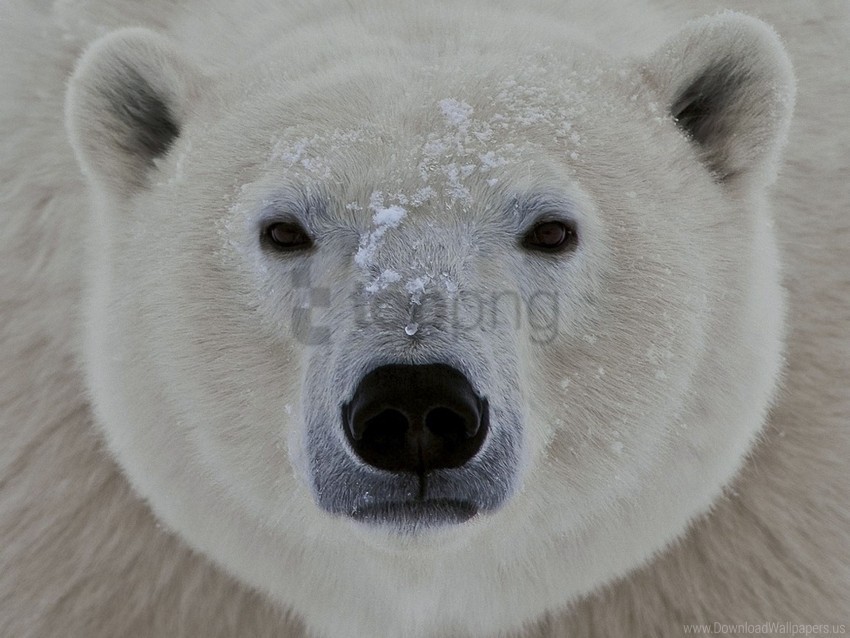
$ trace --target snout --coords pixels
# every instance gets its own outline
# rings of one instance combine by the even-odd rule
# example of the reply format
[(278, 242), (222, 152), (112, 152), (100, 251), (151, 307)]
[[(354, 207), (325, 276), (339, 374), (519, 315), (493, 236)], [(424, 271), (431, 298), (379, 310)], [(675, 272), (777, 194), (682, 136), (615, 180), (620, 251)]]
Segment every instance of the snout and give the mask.
[(342, 423), (351, 448), (362, 461), (375, 468), (392, 472), (415, 474), (424, 479), (429, 471), (462, 467), (472, 459), (481, 448), (489, 430), (489, 408), (487, 400), (477, 394), (468, 380), (461, 372), (445, 364), (386, 365), (373, 370), (362, 379), (349, 402), (342, 406)]
[[(518, 485), (517, 474), (522, 435), (521, 399), (513, 386), (492, 385), (492, 375), (481, 357), (467, 370), (449, 355), (446, 360), (420, 363), (393, 363), (366, 370), (357, 377), (343, 397), (320, 389), (327, 386), (318, 381), (307, 384), (306, 445), (311, 479), (317, 504), (329, 513), (398, 532), (416, 534), (430, 528), (461, 524), (476, 516), (498, 510)], [(326, 362), (311, 369), (320, 372), (328, 369)], [(336, 379), (345, 379), (345, 373), (336, 375)]]

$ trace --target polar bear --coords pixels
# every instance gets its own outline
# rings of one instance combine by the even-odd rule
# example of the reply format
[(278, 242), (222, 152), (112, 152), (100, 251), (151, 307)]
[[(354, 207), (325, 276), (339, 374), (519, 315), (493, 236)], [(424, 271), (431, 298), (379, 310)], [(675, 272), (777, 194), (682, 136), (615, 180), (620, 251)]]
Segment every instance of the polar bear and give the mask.
[(747, 2), (755, 18), (694, 3), (533, 0), (529, 2), (289, 2), (133, 3), (126, 0), (10, 1), (0, 7), (0, 195), (2, 270), (0, 412), (2, 455), (0, 634), (11, 636), (316, 636), (320, 637), (673, 636), (697, 632), (844, 632), (850, 616), (848, 317), (846, 69), (849, 18), (845, 3)]

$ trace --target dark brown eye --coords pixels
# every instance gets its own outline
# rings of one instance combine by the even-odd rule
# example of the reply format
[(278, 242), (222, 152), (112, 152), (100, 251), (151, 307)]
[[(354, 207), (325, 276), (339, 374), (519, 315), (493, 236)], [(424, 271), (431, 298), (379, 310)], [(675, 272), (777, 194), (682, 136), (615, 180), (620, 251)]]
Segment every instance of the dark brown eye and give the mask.
[(312, 241), (303, 228), (296, 224), (285, 222), (276, 222), (267, 227), (265, 234), (272, 246), (278, 249), (285, 250), (298, 250), (308, 248), (312, 246)]
[(533, 227), (525, 237), (523, 243), (528, 248), (536, 250), (556, 252), (566, 250), (575, 246), (577, 236), (574, 227), (570, 224), (560, 221), (547, 221), (539, 223)]

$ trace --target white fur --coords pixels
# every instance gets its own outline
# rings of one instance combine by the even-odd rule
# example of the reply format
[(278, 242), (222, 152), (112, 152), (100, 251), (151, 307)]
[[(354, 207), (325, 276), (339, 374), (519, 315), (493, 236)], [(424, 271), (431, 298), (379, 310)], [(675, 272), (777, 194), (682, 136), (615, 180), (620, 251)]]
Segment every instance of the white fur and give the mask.
[[(216, 2), (198, 6), (95, 0), (42, 6), (13, 0), (0, 9), (0, 206), (0, 316), (0, 469), (0, 635), (21, 636), (347, 636), (680, 636), (686, 623), (782, 622), (836, 624), (850, 620), (850, 503), (847, 496), (849, 339), (846, 88), (849, 18), (846, 4), (746, 3), (781, 33), (789, 52), (763, 23), (729, 12), (684, 24), (709, 10), (706, 3), (596, 2), (377, 2), (369, 8), (344, 2)], [(524, 417), (521, 467), (506, 506), (460, 526), (398, 538), (325, 513), (315, 505), (304, 448), (304, 385), (317, 386), (318, 402), (338, 403), (375, 362), (431, 360), (457, 352), (480, 387), (520, 404)], [(287, 184), (319, 184), (336, 203), (316, 227), (330, 247), (311, 256), (311, 284), (332, 290), (331, 307), (312, 311), (318, 322), (331, 327), (331, 345), (306, 347), (291, 337), (293, 261), (271, 260), (256, 244), (257, 212)], [(559, 290), (559, 336), (538, 342), (529, 323), (444, 342), (428, 295), (441, 286), (450, 294), (481, 290)], [(553, 266), (522, 257), (492, 213), (513, 191), (564, 192), (581, 222), (581, 250)], [(716, 147), (698, 152), (666, 113), (669, 103), (715, 56), (746, 68), (748, 81)], [(150, 160), (121, 146), (126, 140), (105, 96), (130, 68), (168, 101), (181, 132), (166, 156)], [(389, 310), (357, 333), (346, 294), (352, 289), (387, 295)], [(724, 182), (711, 179), (708, 157), (730, 169)], [(416, 304), (418, 348), (403, 331)], [(374, 215), (395, 214), (379, 233)]]

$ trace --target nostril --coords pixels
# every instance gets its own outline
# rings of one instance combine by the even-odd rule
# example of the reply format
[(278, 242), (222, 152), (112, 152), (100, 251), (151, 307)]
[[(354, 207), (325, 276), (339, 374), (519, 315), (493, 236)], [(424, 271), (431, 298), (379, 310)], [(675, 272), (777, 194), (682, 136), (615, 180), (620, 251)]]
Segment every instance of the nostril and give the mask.
[(392, 408), (386, 408), (371, 416), (355, 415), (350, 424), (353, 445), (359, 456), (367, 463), (373, 466), (392, 471), (402, 471), (416, 463), (417, 450), (411, 447), (411, 425), (407, 416), (399, 410)]
[(365, 420), (360, 425), (355, 421), (353, 435), (356, 440), (366, 440), (373, 444), (394, 443), (405, 438), (409, 425), (407, 417), (399, 411), (394, 409), (385, 409), (378, 414)]
[(465, 439), (474, 435), (478, 428), (476, 423), (470, 423), (471, 419), (469, 419), (449, 408), (443, 407), (435, 407), (426, 414), (425, 424), (428, 429), (435, 437), (458, 444), (464, 441)]

